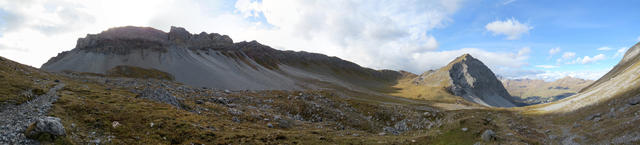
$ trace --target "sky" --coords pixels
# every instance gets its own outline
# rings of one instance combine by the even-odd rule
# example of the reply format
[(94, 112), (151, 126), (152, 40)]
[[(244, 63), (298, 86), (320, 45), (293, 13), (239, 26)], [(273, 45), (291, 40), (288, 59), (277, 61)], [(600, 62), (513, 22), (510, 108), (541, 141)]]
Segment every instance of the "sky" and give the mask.
[(482, 61), (498, 75), (510, 78), (523, 78), (553, 80), (568, 76), (596, 80), (610, 70), (622, 57), (625, 51), (640, 41), (640, 9), (636, 8), (640, 1), (612, 1), (590, 0), (580, 1), (530, 0), (333, 0), (118, 0), (99, 1), (87, 0), (0, 0), (0, 55), (27, 65), (38, 67), (61, 52), (73, 49), (78, 38), (97, 33), (113, 27), (126, 26), (144, 26), (166, 31), (172, 26), (183, 27), (193, 33), (207, 32), (229, 35), (235, 42), (256, 40), (275, 49), (314, 52), (338, 57), (374, 69), (406, 70), (417, 74), (444, 66), (456, 57), (468, 53)]

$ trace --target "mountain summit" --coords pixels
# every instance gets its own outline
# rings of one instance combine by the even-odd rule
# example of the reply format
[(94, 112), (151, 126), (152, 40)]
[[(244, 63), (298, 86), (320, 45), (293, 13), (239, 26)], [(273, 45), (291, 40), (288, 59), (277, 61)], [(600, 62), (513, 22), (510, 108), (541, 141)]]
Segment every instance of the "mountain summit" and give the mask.
[[(452, 98), (449, 96), (461, 96), (466, 100), (487, 106), (506, 107), (515, 107), (510, 96), (502, 84), (491, 70), (479, 60), (473, 57), (469, 54), (465, 54), (458, 57), (445, 66), (437, 70), (431, 70), (415, 76), (408, 75), (396, 86), (402, 89), (399, 94), (403, 94), (411, 96), (419, 96), (416, 98), (424, 98), (428, 100), (446, 100)], [(435, 94), (431, 92), (441, 92)]]
[(449, 89), (455, 96), (461, 96), (466, 99), (480, 104), (503, 107), (516, 107), (510, 100), (511, 97), (502, 84), (491, 70), (479, 60), (474, 58), (468, 54), (464, 54), (447, 65), (444, 69), (448, 68), (448, 71), (452, 81), (452, 83)]

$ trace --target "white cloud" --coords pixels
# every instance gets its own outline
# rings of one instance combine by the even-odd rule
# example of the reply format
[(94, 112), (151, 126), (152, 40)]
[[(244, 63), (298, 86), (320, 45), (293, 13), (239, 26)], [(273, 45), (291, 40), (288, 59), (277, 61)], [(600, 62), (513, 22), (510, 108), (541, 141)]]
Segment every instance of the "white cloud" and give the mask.
[(549, 50), (549, 54), (552, 55), (553, 55), (561, 51), (562, 50), (558, 47), (554, 48), (552, 48)]
[(558, 64), (559, 63), (566, 60), (569, 60), (575, 57), (576, 55), (576, 53), (574, 52), (564, 52), (561, 58), (557, 59)]
[(220, 10), (227, 7), (217, 1), (168, 1), (159, 0), (137, 1), (120, 0), (104, 1), (84, 1), (70, 2), (62, 0), (47, 1), (39, 0), (20, 3), (9, 3), (0, 0), (0, 8), (16, 18), (8, 23), (0, 32), (0, 54), (11, 59), (37, 67), (58, 53), (73, 48), (77, 39), (91, 33), (98, 33), (109, 28), (128, 25), (141, 26), (148, 26), (167, 31), (171, 25), (181, 26), (195, 34), (204, 31), (230, 35), (234, 42), (255, 40), (278, 49), (297, 50), (321, 53), (342, 58), (364, 66), (379, 69), (384, 68), (405, 70), (417, 73), (443, 66), (458, 56), (468, 53), (481, 60), (498, 74), (517, 76), (533, 72), (518, 70), (525, 65), (531, 50), (527, 46), (516, 51), (504, 52), (492, 52), (477, 48), (464, 48), (452, 50), (438, 50), (438, 40), (428, 32), (445, 25), (452, 20), (448, 17), (457, 11), (460, 2), (449, 0), (395, 2), (382, 4), (373, 2), (358, 3), (353, 1), (300, 1), (264, 0), (259, 2), (239, 0), (233, 5), (236, 9), (230, 11)]
[(505, 0), (501, 3), (504, 5), (507, 5), (516, 1), (517, 0)]
[(603, 54), (599, 54), (591, 57), (589, 56), (579, 57), (576, 59), (570, 62), (567, 62), (567, 64), (586, 64), (593, 63), (600, 60), (603, 60), (607, 57)]
[(553, 68), (557, 68), (559, 66), (553, 65), (537, 65), (534, 67), (549, 69)]
[(638, 36), (637, 39), (637, 41), (640, 41), (640, 36)]
[[(164, 0), (131, 1), (125, 0), (95, 1), (35, 0), (16, 2), (0, 1), (0, 8), (14, 18), (2, 26), (0, 40), (0, 54), (11, 59), (37, 67), (56, 54), (73, 48), (77, 38), (82, 37), (89, 33), (98, 33), (111, 27), (130, 25), (139, 26), (148, 26), (167, 31), (171, 25), (181, 26), (194, 33), (205, 31), (230, 35), (236, 41), (255, 40), (278, 49), (299, 50), (321, 53), (342, 58), (368, 67), (379, 68), (402, 69), (417, 71), (425, 70), (425, 67), (418, 68), (404, 62), (417, 62), (409, 56), (438, 50), (438, 40), (428, 33), (432, 30), (445, 26), (450, 20), (449, 16), (456, 12), (461, 1), (453, 0), (414, 1), (409, 0), (390, 3), (384, 2), (368, 2), (335, 0), (321, 1), (271, 0), (256, 1), (240, 0), (230, 7), (219, 1), (206, 1), (186, 0), (182, 1)], [(432, 61), (449, 61), (447, 60), (428, 60)]]
[(624, 56), (624, 55), (628, 48), (622, 47), (619, 49), (618, 49), (614, 55), (614, 57), (619, 57)]
[(612, 49), (612, 48), (605, 46), (601, 47), (596, 49), (602, 51), (607, 51)]
[(523, 24), (513, 18), (504, 21), (500, 21), (500, 20), (489, 23), (484, 27), (489, 31), (490, 31), (495, 35), (504, 35), (509, 36), (505, 39), (512, 40), (519, 39), (522, 34), (527, 34), (533, 27), (530, 26), (526, 24)]

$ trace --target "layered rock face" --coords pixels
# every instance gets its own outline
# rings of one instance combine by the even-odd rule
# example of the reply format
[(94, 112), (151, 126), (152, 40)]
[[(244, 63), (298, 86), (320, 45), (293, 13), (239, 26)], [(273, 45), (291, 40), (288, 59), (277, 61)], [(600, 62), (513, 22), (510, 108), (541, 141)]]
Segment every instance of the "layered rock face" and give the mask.
[(166, 72), (174, 76), (176, 81), (195, 86), (240, 90), (245, 89), (261, 90), (266, 89), (283, 89), (287, 90), (318, 87), (313, 83), (309, 83), (309, 79), (338, 85), (343, 87), (361, 89), (374, 89), (387, 87), (386, 83), (392, 83), (400, 74), (394, 71), (379, 71), (361, 67), (356, 64), (334, 57), (329, 57), (325, 55), (305, 52), (280, 51), (254, 41), (234, 43), (230, 37), (214, 33), (208, 33), (192, 34), (181, 27), (172, 27), (168, 33), (153, 28), (128, 26), (109, 29), (98, 34), (90, 34), (78, 40), (76, 47), (72, 50), (61, 53), (44, 64), (41, 68), (48, 71), (66, 71), (87, 72), (104, 74), (109, 70), (118, 66), (131, 66), (143, 68), (151, 68)]
[(464, 54), (451, 62), (448, 65), (437, 70), (428, 71), (420, 75), (413, 79), (413, 83), (416, 85), (431, 86), (439, 86), (445, 89), (455, 96), (460, 96), (469, 101), (488, 106), (505, 107), (515, 107), (511, 97), (492, 71), (480, 61), (468, 54)]

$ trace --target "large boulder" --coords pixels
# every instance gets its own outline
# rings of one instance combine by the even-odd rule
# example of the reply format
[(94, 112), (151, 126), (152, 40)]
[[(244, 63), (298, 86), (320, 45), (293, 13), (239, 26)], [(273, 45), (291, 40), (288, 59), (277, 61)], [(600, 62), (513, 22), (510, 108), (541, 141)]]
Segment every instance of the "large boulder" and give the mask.
[(53, 117), (45, 117), (39, 119), (28, 128), (25, 133), (26, 137), (37, 141), (43, 144), (72, 144), (70, 140), (65, 137), (66, 133), (64, 127), (59, 118)]
[(60, 119), (61, 118), (53, 117), (46, 117), (44, 118), (38, 119), (35, 124), (35, 127), (32, 133), (47, 133), (53, 135), (59, 136), (63, 136), (66, 135), (64, 127), (61, 122)]

